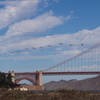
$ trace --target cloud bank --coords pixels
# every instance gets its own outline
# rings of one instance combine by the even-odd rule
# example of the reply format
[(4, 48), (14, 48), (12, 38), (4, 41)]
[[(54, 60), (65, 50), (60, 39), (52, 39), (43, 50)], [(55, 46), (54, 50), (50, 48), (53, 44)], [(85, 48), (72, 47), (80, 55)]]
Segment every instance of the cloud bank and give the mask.
[[(84, 44), (88, 46), (92, 45), (98, 42), (100, 42), (100, 27), (98, 27), (94, 29), (88, 30), (89, 29), (84, 29), (75, 33), (72, 34), (68, 33), (62, 33), (58, 35), (46, 35), (38, 37), (34, 37), (34, 34), (43, 34), (49, 30), (50, 30), (58, 26), (63, 25), (63, 24), (71, 19), (73, 15), (73, 10), (69, 15), (65, 16), (56, 16), (54, 12), (52, 10), (37, 14), (38, 12), (39, 4), (43, 2), (48, 3), (50, 2), (47, 0), (23, 0), (19, 1), (14, 1), (14, 3), (11, 2), (9, 3), (6, 2), (4, 7), (0, 9), (0, 30), (6, 28), (8, 28), (4, 35), (5, 36), (0, 36), (0, 54), (3, 54), (11, 52), (18, 50), (23, 50), (21, 51), (25, 52), (26, 47), (28, 51), (33, 48), (45, 48), (49, 46), (50, 47), (54, 46), (54, 47), (59, 44), (65, 45), (70, 44), (76, 45), (74, 46), (76, 47), (69, 51), (71, 52), (64, 50), (65, 51), (60, 50), (63, 56), (64, 55), (69, 54), (69, 53), (74, 55), (80, 52), (78, 43), (79, 44)], [(29, 36), (28, 37), (28, 38), (25, 37)]]

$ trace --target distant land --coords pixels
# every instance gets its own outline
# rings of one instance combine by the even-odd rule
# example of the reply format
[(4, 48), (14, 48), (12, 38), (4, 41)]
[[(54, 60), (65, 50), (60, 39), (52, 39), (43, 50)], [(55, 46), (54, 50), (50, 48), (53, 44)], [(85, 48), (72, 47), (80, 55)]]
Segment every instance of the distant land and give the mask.
[(71, 80), (67, 81), (63, 80), (57, 81), (52, 81), (45, 84), (44, 85), (46, 90), (59, 90), (63, 89), (70, 90), (77, 90), (92, 91), (100, 91), (100, 76), (97, 76), (93, 78), (90, 78), (82, 80)]

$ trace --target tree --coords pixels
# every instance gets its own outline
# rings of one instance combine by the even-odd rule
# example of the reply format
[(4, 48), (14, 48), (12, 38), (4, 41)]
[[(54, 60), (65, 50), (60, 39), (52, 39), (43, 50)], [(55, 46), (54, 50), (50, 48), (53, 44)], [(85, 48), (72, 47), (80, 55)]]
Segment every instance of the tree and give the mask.
[(0, 88), (4, 87), (5, 88), (14, 88), (15, 86), (19, 86), (17, 84), (12, 82), (12, 77), (10, 72), (7, 76), (5, 73), (0, 72)]
[(13, 87), (14, 85), (13, 81), (12, 83), (12, 77), (10, 72), (7, 77), (7, 83), (9, 87)]
[(7, 81), (5, 73), (0, 72), (0, 87), (1, 87), (5, 86)]

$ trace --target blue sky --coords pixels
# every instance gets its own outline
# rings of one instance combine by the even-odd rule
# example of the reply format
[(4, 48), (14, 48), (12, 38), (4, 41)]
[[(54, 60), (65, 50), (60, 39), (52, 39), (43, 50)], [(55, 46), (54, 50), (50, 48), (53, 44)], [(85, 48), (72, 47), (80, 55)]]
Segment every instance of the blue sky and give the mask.
[[(0, 71), (2, 71), (7, 72), (8, 70), (23, 71), (33, 71), (41, 69), (44, 69), (50, 66), (54, 65), (79, 53), (97, 43), (100, 42), (100, 19), (99, 21), (100, 15), (100, 1), (98, 0), (0, 0)], [(97, 66), (100, 64), (98, 63), (93, 63), (93, 65)], [(85, 44), (82, 48), (81, 44)], [(74, 46), (70, 46), (71, 43)], [(86, 66), (90, 64), (85, 65)]]

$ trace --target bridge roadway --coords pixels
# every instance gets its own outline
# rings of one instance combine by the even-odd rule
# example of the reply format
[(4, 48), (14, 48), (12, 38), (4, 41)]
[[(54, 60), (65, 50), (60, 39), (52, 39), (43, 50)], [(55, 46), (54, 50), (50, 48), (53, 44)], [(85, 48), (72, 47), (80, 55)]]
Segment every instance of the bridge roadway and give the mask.
[[(44, 76), (49, 75), (47, 76), (52, 75), (100, 75), (100, 71), (96, 71), (94, 72), (42, 72), (42, 73)], [(35, 75), (39, 73), (37, 72), (15, 72), (15, 75), (19, 76), (20, 75)]]

